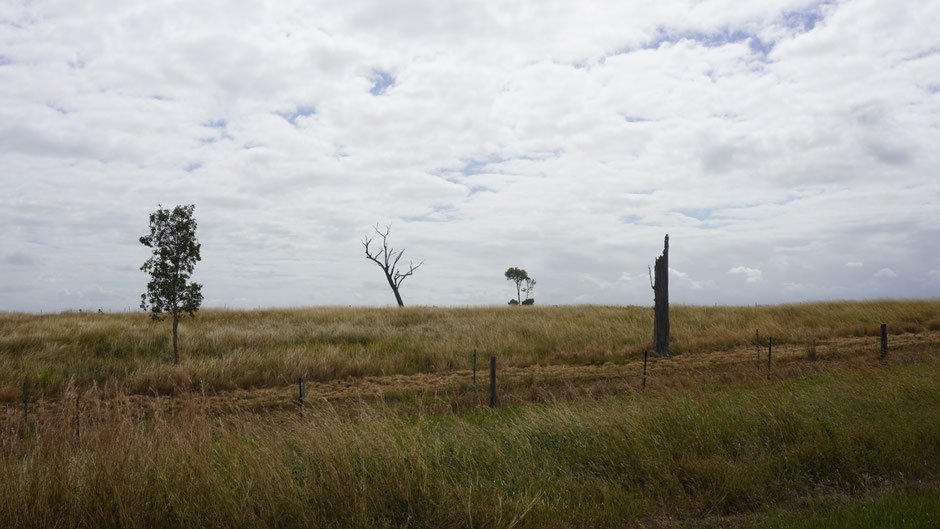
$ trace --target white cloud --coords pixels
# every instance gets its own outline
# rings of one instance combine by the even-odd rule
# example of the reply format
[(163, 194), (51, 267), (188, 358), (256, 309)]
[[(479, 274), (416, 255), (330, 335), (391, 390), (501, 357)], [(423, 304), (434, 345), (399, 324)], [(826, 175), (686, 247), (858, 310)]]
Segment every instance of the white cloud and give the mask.
[(934, 269), (930, 269), (926, 274), (926, 278), (924, 284), (932, 287), (940, 285), (940, 270)]
[(761, 270), (742, 266), (738, 266), (730, 269), (727, 273), (730, 274), (743, 274), (746, 278), (746, 282), (751, 283), (759, 282), (763, 279)]
[(648, 281), (648, 274), (636, 274), (625, 271), (622, 272), (617, 281), (628, 284), (632, 284), (636, 282), (644, 283)]
[[(522, 266), (539, 279), (539, 302), (647, 303), (647, 266), (660, 251), (663, 234), (671, 234), (670, 264), (695, 276), (677, 276), (673, 300), (690, 303), (799, 301), (816, 297), (869, 298), (872, 287), (843, 272), (861, 255), (879, 255), (900, 277), (884, 295), (920, 296), (920, 284), (906, 280), (905, 262), (939, 262), (933, 219), (939, 217), (940, 63), (932, 21), (940, 18), (940, 3), (922, 0), (898, 9), (888, 3), (787, 0), (745, 3), (731, 10), (724, 1), (663, 1), (651, 7), (627, 2), (468, 4), (393, 1), (346, 3), (286, 1), (270, 6), (201, 2), (183, 7), (140, 0), (111, 5), (92, 2), (21, 2), (2, 9), (0, 31), (0, 226), (0, 310), (68, 309), (75, 300), (111, 308), (134, 306), (146, 280), (137, 268), (147, 254), (137, 242), (156, 204), (195, 203), (204, 257), (196, 272), (209, 304), (236, 306), (387, 303), (393, 301), (357, 243), (374, 222), (393, 224), (392, 241), (428, 263), (402, 288), (406, 304), (503, 303), (505, 267)], [(739, 290), (730, 267), (767, 272), (768, 278)], [(807, 286), (799, 291), (776, 288), (787, 283)], [(56, 277), (54, 287), (38, 278)]]
[(846, 266), (852, 268), (858, 268), (863, 266), (863, 262), (859, 261), (851, 261), (846, 263)]
[(885, 267), (879, 270), (873, 274), (874, 277), (881, 278), (894, 278), (898, 275), (895, 271), (890, 268)]
[(670, 267), (668, 272), (679, 280), (679, 286), (683, 286), (693, 290), (700, 290), (708, 288), (713, 288), (716, 283), (712, 280), (695, 280), (690, 277), (689, 274), (685, 273)]
[(676, 277), (680, 279), (688, 279), (689, 275), (686, 273), (677, 270), (672, 268), (669, 268), (669, 273)]

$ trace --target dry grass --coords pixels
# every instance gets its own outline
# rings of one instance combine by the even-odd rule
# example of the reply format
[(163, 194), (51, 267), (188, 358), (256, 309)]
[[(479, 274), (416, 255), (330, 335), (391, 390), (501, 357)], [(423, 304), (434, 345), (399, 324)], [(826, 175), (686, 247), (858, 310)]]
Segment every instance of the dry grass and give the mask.
[[(681, 355), (668, 358), (649, 357), (647, 385), (642, 387), (643, 357), (627, 360), (623, 364), (575, 365), (562, 364), (522, 367), (498, 365), (498, 397), (502, 406), (530, 403), (585, 402), (609, 397), (686, 389), (719, 384), (732, 384), (743, 387), (762, 383), (768, 380), (792, 379), (834, 372), (861, 371), (884, 365), (902, 365), (934, 359), (940, 356), (940, 332), (896, 335), (891, 341), (891, 353), (886, 361), (880, 360), (880, 347), (876, 337), (840, 338), (817, 342), (815, 359), (807, 359), (805, 348), (797, 343), (775, 347), (772, 369), (767, 369), (766, 347), (761, 349), (761, 361), (756, 363), (756, 350), (750, 345), (731, 350)], [(370, 376), (306, 382), (306, 398), (311, 407), (326, 405), (337, 410), (355, 409), (361, 404), (386, 406), (397, 414), (422, 416), (437, 413), (459, 413), (478, 410), (489, 405), (488, 363), (481, 357), (476, 385), (469, 369), (407, 375)], [(111, 380), (103, 385), (86, 388), (71, 384), (61, 394), (32, 399), (29, 412), (36, 417), (73, 411), (76, 396), (83, 407), (132, 410), (139, 415), (174, 414), (186, 405), (198, 405), (204, 412), (220, 416), (243, 413), (297, 413), (297, 382), (263, 388), (220, 390), (204, 387), (181, 393), (134, 393), (120, 380)], [(21, 403), (14, 401), (7, 404), (7, 423), (21, 423)]]
[[(399, 374), (434, 373), (468, 368), (474, 348), (483, 356), (497, 355), (502, 366), (622, 364), (638, 359), (650, 344), (652, 312), (646, 307), (574, 307), (406, 308), (321, 308), (249, 311), (205, 310), (180, 326), (184, 361), (179, 367), (169, 362), (169, 324), (152, 322), (146, 314), (67, 313), (51, 315), (0, 313), (0, 400), (13, 400), (20, 394), (23, 377), (29, 375), (38, 394), (58, 395), (70, 384), (85, 388), (117, 381), (129, 392), (143, 393), (281, 387), (302, 376), (317, 381)], [(840, 338), (878, 335), (880, 322), (888, 323), (891, 334), (923, 332), (940, 319), (940, 301), (895, 301), (886, 300), (755, 307), (702, 307), (676, 306), (672, 308), (673, 350), (680, 355), (729, 350), (753, 343), (755, 328), (779, 345), (802, 345)]]

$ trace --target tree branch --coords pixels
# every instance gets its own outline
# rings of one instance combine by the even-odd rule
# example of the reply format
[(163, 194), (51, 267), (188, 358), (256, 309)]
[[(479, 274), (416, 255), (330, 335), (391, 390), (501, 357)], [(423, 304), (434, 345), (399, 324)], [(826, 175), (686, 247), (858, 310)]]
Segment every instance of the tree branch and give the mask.
[(424, 262), (423, 260), (415, 266), (412, 261), (409, 264), (409, 270), (404, 273), (395, 270), (394, 280), (396, 287), (400, 286), (401, 282), (407, 277), (412, 275)]
[(367, 258), (373, 261), (380, 266), (384, 267), (381, 262), (377, 258), (377, 257), (372, 254), (370, 250), (370, 245), (373, 239), (365, 236), (362, 241), (361, 241), (363, 245), (365, 250), (365, 254)]

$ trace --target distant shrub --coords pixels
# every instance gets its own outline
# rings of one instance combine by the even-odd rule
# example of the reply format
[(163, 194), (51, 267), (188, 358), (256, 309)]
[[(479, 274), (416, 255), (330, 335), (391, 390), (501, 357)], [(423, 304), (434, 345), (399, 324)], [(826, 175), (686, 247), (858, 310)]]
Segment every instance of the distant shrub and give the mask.
[(517, 305), (520, 303), (515, 299), (510, 299), (508, 303), (510, 305)]
[(523, 300), (521, 304), (524, 305), (533, 305), (534, 303), (534, 298), (529, 298), (524, 300)]

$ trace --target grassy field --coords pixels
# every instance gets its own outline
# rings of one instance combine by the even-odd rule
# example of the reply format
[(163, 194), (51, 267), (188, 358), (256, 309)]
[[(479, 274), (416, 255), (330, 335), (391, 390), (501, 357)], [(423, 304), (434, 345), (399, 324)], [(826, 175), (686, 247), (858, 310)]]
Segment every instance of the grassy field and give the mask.
[[(59, 394), (70, 384), (84, 387), (119, 382), (127, 392), (140, 393), (284, 386), (302, 375), (319, 382), (351, 377), (442, 372), (470, 368), (473, 349), (485, 357), (495, 354), (503, 366), (619, 364), (640, 358), (651, 342), (652, 311), (647, 307), (574, 307), (406, 308), (324, 308), (245, 311), (208, 309), (181, 324), (183, 364), (175, 366), (171, 363), (170, 323), (153, 323), (147, 314), (68, 313), (45, 315), (0, 313), (0, 400), (14, 401), (21, 392), (23, 377), (29, 375), (39, 393)], [(838, 338), (876, 336), (883, 321), (893, 335), (940, 329), (940, 301), (873, 301), (753, 307), (701, 307), (673, 306), (671, 312), (672, 349), (676, 354), (717, 352), (752, 343), (758, 328), (765, 344), (768, 336), (778, 345), (807, 346)]]
[[(610, 307), (341, 309), (337, 308), (255, 311), (205, 311), (182, 327), (184, 352), (180, 367), (169, 362), (167, 325), (152, 323), (141, 314), (0, 315), (0, 384), (4, 400), (0, 424), (0, 527), (769, 527), (939, 527), (940, 516), (940, 301), (878, 301), (758, 307), (673, 307), (674, 358), (650, 360), (647, 388), (642, 388), (642, 351), (650, 344), (650, 308)], [(486, 377), (473, 384), (470, 369), (473, 349), (499, 357), (499, 408), (489, 409)], [(775, 341), (773, 365), (757, 364), (753, 329)], [(23, 421), (20, 390), (25, 374), (34, 382), (29, 423)], [(889, 325), (891, 354), (879, 360), (879, 323)], [(297, 406), (296, 376), (310, 376), (306, 409)]]

